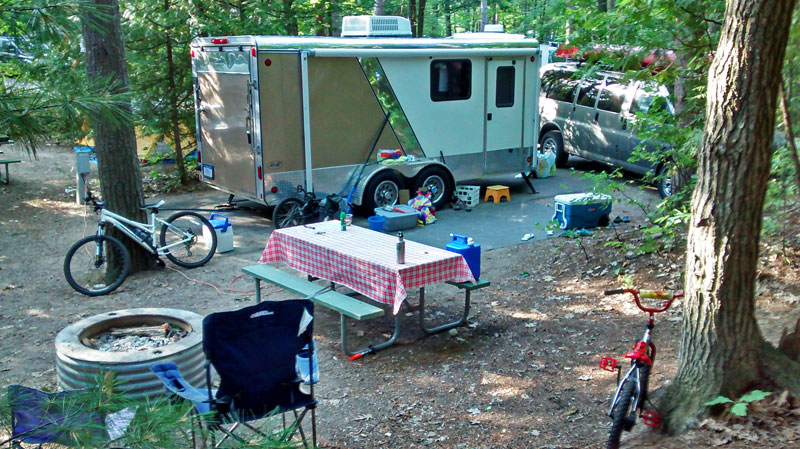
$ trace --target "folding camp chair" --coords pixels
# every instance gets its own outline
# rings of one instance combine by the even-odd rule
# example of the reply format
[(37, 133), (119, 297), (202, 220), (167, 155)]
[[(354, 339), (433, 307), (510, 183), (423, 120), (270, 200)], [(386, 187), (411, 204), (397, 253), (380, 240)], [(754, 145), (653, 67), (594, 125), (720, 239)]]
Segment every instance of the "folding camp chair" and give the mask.
[[(296, 368), (297, 355), (309, 347), (308, 372), (312, 372), (313, 348), (313, 303), (308, 300), (265, 301), (239, 310), (209, 314), (203, 321), (203, 345), (206, 358), (207, 389), (194, 388), (182, 377), (174, 363), (162, 363), (151, 366), (152, 371), (163, 381), (166, 395), (176, 395), (192, 402), (199, 413), (215, 412), (205, 421), (211, 430), (221, 430), (225, 435), (217, 446), (230, 437), (245, 441), (233, 432), (240, 424), (259, 434), (265, 435), (247, 422), (275, 414), (294, 413), (294, 418), (285, 438), (292, 438), (296, 429), (307, 448), (306, 438), (301, 423), (307, 412), (311, 410), (312, 440), (316, 447), (315, 401), (313, 383), (309, 378), (310, 391), (307, 395), (299, 389), (303, 379), (298, 376)], [(219, 375), (219, 387), (215, 393), (211, 386), (211, 365)]]
[(7, 399), (11, 414), (11, 437), (9, 441), (14, 448), (22, 448), (21, 443), (43, 444), (51, 443), (75, 447), (102, 447), (110, 440), (105, 427), (104, 417), (101, 412), (86, 405), (97, 402), (91, 400), (91, 393), (84, 390), (75, 390), (56, 393), (49, 393), (19, 385), (9, 385)]

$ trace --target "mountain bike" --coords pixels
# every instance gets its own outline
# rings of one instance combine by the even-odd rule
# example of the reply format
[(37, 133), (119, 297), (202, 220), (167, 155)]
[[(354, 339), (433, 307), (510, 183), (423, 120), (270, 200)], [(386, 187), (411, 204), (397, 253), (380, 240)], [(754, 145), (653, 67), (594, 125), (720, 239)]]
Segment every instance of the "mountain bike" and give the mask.
[(289, 197), (284, 199), (277, 204), (274, 209), (272, 218), (274, 226), (277, 229), (330, 219), (338, 219), (340, 211), (346, 211), (346, 200), (335, 194), (331, 194), (323, 199), (317, 199), (314, 192), (306, 192), (302, 185), (297, 185), (297, 192), (302, 198), (302, 200), (296, 197)]
[[(64, 273), (67, 281), (72, 288), (85, 295), (96, 296), (108, 294), (118, 288), (128, 275), (131, 265), (129, 252), (119, 240), (106, 234), (106, 226), (115, 227), (148, 251), (160, 266), (165, 266), (159, 256), (165, 256), (174, 263), (184, 268), (194, 268), (206, 264), (213, 256), (216, 250), (217, 242), (216, 232), (208, 220), (195, 212), (185, 211), (177, 212), (164, 220), (158, 217), (159, 208), (165, 204), (164, 200), (142, 206), (148, 213), (148, 223), (140, 223), (108, 210), (104, 202), (98, 200), (88, 189), (85, 201), (93, 205), (95, 213), (100, 212), (96, 235), (85, 237), (74, 244), (67, 252), (64, 263)], [(160, 230), (159, 239), (156, 239), (156, 230)]]
[[(612, 425), (606, 447), (610, 449), (618, 449), (622, 432), (631, 430), (635, 423), (638, 410), (643, 424), (656, 428), (660, 427), (661, 417), (657, 412), (645, 409), (645, 404), (648, 400), (648, 380), (656, 355), (656, 347), (651, 339), (654, 326), (654, 313), (665, 312), (676, 298), (683, 297), (683, 293), (673, 294), (667, 291), (638, 290), (634, 289), (616, 289), (605, 291), (604, 295), (613, 295), (625, 293), (630, 293), (641, 310), (649, 314), (648, 323), (644, 335), (624, 357), (631, 359), (631, 366), (620, 382), (621, 369), (616, 359), (609, 357), (603, 357), (600, 362), (600, 367), (606, 371), (617, 372), (617, 386), (608, 414), (612, 419)], [(641, 300), (646, 298), (667, 301), (659, 307), (651, 307), (643, 305)]]

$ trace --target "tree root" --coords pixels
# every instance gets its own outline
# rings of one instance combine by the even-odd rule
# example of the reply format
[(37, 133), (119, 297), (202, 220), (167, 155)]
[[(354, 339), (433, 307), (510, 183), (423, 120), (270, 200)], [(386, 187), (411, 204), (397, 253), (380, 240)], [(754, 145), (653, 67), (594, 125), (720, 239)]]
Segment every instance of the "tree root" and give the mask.
[[(792, 359), (783, 352), (764, 341), (761, 349), (761, 353), (756, 366), (752, 368), (751, 382), (743, 383), (741, 378), (732, 382), (724, 379), (717, 379), (716, 387), (701, 382), (697, 385), (693, 386), (677, 381), (669, 386), (662, 397), (659, 408), (664, 418), (662, 430), (668, 434), (678, 434), (697, 426), (710, 412), (705, 403), (719, 396), (725, 396), (731, 399), (736, 399), (746, 392), (759, 389), (776, 393), (787, 391), (796, 398), (800, 398), (800, 363)], [(724, 384), (747, 385), (739, 391), (726, 391)], [(710, 375), (709, 379), (717, 376)]]

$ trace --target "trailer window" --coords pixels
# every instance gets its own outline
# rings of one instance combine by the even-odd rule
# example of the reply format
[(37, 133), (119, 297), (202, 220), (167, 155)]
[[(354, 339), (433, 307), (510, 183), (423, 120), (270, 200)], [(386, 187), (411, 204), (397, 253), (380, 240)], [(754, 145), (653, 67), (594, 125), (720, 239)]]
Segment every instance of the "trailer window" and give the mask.
[(515, 68), (512, 66), (503, 66), (497, 68), (496, 79), (496, 93), (495, 97), (496, 101), (496, 107), (512, 107), (514, 104), (515, 85), (514, 81), (515, 75)]
[(441, 101), (465, 100), (471, 98), (471, 61), (464, 59), (462, 60), (435, 60), (431, 62), (430, 79), (430, 92), (431, 100), (436, 102)]

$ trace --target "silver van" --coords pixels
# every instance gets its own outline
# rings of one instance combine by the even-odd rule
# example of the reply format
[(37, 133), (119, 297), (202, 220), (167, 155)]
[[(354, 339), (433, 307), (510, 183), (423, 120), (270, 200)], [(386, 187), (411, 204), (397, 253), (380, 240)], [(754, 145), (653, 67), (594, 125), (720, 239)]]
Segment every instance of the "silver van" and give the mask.
[[(632, 131), (636, 111), (646, 112), (657, 98), (662, 97), (666, 100), (660, 103), (674, 114), (674, 109), (668, 98), (669, 94), (665, 86), (638, 81), (622, 82), (622, 73), (604, 71), (579, 75), (577, 63), (553, 63), (541, 67), (540, 116), (540, 144), (543, 151), (552, 150), (556, 155), (556, 165), (564, 168), (570, 154), (605, 163), (639, 174), (653, 173), (661, 175), (669, 168), (662, 164), (654, 164), (648, 161), (639, 160), (634, 162), (628, 160), (641, 141)], [(671, 180), (668, 176), (658, 176), (658, 191), (663, 198), (672, 194)], [(647, 145), (653, 150), (657, 150), (657, 145)]]

